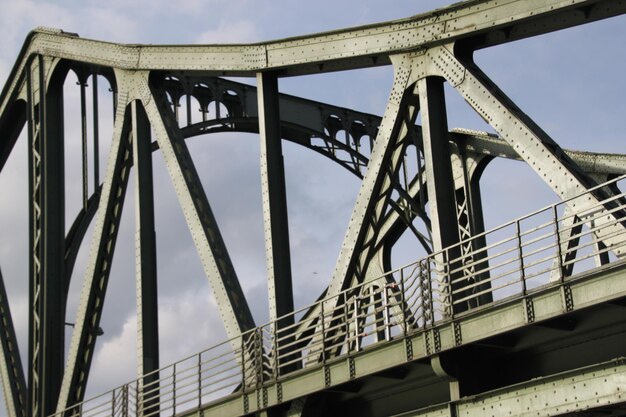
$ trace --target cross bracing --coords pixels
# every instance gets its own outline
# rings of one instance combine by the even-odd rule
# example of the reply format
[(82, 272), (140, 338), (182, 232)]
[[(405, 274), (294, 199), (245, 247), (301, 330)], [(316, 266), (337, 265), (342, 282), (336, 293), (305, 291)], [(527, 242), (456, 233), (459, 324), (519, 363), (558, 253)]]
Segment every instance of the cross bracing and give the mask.
[[(57, 30), (37, 29), (30, 34), (0, 97), (0, 167), (4, 166), (23, 127), (27, 126), (29, 155), (30, 321), (27, 366), (22, 365), (5, 294), (0, 297), (2, 316), (2, 378), (10, 415), (87, 414), (93, 402), (83, 404), (131, 169), (135, 174), (139, 380), (107, 395), (103, 406), (109, 414), (250, 413), (322, 414), (332, 392), (356, 391), (374, 375), (387, 371), (392, 380), (423, 366), (445, 394), (421, 407), (443, 402), (451, 414), (477, 405), (466, 396), (487, 393), (521, 381), (512, 376), (489, 382), (470, 379), (449, 357), (471, 355), (461, 348), (510, 332), (525, 336), (536, 322), (564, 328), (559, 315), (578, 322), (591, 315), (612, 330), (624, 325), (603, 312), (585, 313), (583, 307), (622, 302), (621, 261), (624, 256), (624, 198), (619, 185), (625, 170), (624, 156), (564, 150), (506, 96), (471, 59), (473, 51), (624, 13), (626, 1), (496, 1), (474, 0), (404, 20), (260, 44), (219, 46), (162, 46), (122, 45), (90, 40)], [(229, 339), (225, 344), (191, 359), (197, 364), (160, 368), (151, 153), (161, 151)], [(271, 324), (258, 326), (252, 315), (185, 139), (220, 131), (258, 132), (261, 137), (261, 172)], [(334, 271), (318, 302), (294, 315), (282, 147), (283, 138), (320, 153), (361, 179), (360, 189)], [(70, 70), (80, 77), (82, 120), (86, 120), (85, 79), (105, 77), (115, 94), (113, 139), (102, 182), (96, 173), (90, 188), (85, 123), (82, 127), (83, 151), (82, 209), (65, 236), (62, 83)], [(478, 183), (485, 167), (495, 156), (525, 161), (563, 202), (503, 226), (485, 235)], [(382, 65), (394, 67), (394, 83), (382, 117), (279, 93), (278, 80), (283, 77)], [(88, 225), (94, 228), (84, 284), (66, 361), (62, 337), (69, 280)], [(499, 135), (448, 129), (443, 83), (454, 89)], [(391, 271), (389, 253), (404, 232), (413, 233), (429, 256), (407, 267)], [(589, 363), (573, 361), (550, 373), (572, 372), (575, 378), (588, 376)], [(256, 77), (257, 89), (219, 77), (234, 76)], [(203, 121), (192, 123), (190, 98), (198, 102)], [(594, 406), (610, 410), (617, 394), (611, 392)], [(623, 330), (598, 336), (619, 346)], [(594, 361), (621, 374), (622, 362)], [(479, 321), (498, 321), (486, 330), (473, 327)], [(544, 406), (572, 412), (557, 401)], [(216, 117), (207, 117), (209, 104), (215, 105)], [(179, 112), (180, 101), (187, 100), (186, 115)], [(347, 394), (344, 407), (357, 400)], [(504, 240), (489, 241), (502, 231)], [(391, 356), (385, 362), (376, 352)]]

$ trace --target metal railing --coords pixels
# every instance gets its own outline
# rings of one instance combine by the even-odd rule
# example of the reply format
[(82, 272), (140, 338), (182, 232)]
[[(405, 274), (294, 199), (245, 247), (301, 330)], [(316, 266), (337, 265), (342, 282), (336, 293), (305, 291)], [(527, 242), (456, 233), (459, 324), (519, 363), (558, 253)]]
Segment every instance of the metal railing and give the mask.
[(236, 338), (212, 347), (62, 412), (65, 416), (172, 416), (185, 411), (191, 411), (218, 399), (250, 391), (307, 367), (317, 367), (327, 362), (353, 354), (374, 344), (391, 340), (399, 336), (417, 332), (478, 308), (531, 293), (547, 286), (556, 285), (569, 277), (620, 260), (615, 254), (626, 252), (626, 199), (624, 193), (615, 194), (616, 185), (624, 176), (585, 192), (610, 195), (594, 207), (576, 213), (567, 205), (580, 197), (544, 208), (386, 274), (372, 281), (359, 284), (335, 296), (323, 299), (312, 305), (294, 312), (289, 321), (282, 318), (249, 331)]

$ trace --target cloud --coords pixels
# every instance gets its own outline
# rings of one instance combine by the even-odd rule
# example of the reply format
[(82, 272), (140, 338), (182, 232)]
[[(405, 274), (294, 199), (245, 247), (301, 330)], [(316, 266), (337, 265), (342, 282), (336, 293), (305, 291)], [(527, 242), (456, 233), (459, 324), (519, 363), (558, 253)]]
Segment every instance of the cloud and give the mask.
[(122, 332), (112, 337), (109, 336), (108, 340), (100, 340), (101, 344), (94, 357), (90, 377), (89, 390), (93, 395), (113, 388), (136, 378), (137, 363), (136, 348), (137, 327), (136, 322), (136, 316), (132, 316), (127, 318), (122, 327)]
[(196, 43), (203, 44), (222, 44), (245, 43), (252, 43), (262, 41), (258, 30), (255, 24), (249, 20), (238, 20), (240, 21), (229, 22), (221, 21), (217, 28), (207, 30), (199, 35), (196, 39)]
[[(161, 366), (167, 365), (226, 340), (226, 335), (220, 320), (215, 301), (207, 289), (188, 288), (184, 293), (160, 298), (159, 307), (159, 320), (160, 358)], [(107, 335), (110, 330), (105, 329), (106, 339), (100, 340), (101, 344), (98, 348), (94, 357), (90, 378), (89, 393), (95, 395), (134, 380), (137, 375), (138, 364), (137, 360), (137, 317), (135, 312), (123, 319), (121, 331)]]

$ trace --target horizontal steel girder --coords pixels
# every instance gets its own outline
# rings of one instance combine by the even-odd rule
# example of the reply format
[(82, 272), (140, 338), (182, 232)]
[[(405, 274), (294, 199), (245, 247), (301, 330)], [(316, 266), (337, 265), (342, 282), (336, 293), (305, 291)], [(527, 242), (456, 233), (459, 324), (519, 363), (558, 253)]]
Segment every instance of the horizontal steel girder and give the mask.
[(134, 70), (186, 70), (219, 72), (224, 74), (254, 76), (260, 70), (279, 68), (289, 74), (301, 74), (390, 64), (389, 55), (410, 50), (420, 49), (446, 42), (468, 39), (474, 45), (483, 47), (549, 32), (621, 14), (626, 12), (626, 2), (613, 0), (544, 0), (540, 2), (487, 0), (473, 0), (407, 19), (363, 27), (250, 45), (186, 46), (126, 45), (83, 39), (74, 34), (55, 29), (38, 28), (29, 34), (0, 99), (0, 115), (10, 100), (15, 98), (21, 88), (24, 66), (30, 55), (39, 53), (105, 67)]
[(486, 415), (494, 415), (539, 416), (571, 415), (569, 413), (579, 413), (583, 415), (595, 415), (594, 410), (600, 415), (620, 415), (626, 408), (626, 402), (621, 391), (626, 373), (626, 360), (622, 358), (612, 361), (541, 378), (450, 403), (404, 413), (401, 417), (482, 417)]

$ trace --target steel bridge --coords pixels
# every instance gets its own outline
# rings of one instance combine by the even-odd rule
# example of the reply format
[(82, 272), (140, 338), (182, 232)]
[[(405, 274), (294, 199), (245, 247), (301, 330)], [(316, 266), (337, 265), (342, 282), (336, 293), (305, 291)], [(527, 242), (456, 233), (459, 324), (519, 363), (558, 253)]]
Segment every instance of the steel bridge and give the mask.
[[(565, 150), (522, 112), (472, 60), (473, 51), (626, 13), (626, 0), (470, 0), (408, 19), (259, 44), (203, 46), (121, 45), (92, 40), (58, 30), (39, 28), (30, 33), (0, 96), (0, 171), (25, 127), (28, 135), (29, 227), (29, 336), (26, 363), (20, 356), (6, 293), (0, 274), (0, 367), (7, 409), (10, 417), (83, 416), (344, 415), (375, 416), (598, 415), (626, 414), (626, 239), (625, 156)], [(259, 133), (270, 321), (262, 325), (255, 323), (185, 140), (194, 136), (230, 131)], [(229, 338), (225, 342), (167, 366), (160, 365), (152, 153), (162, 154)], [(362, 181), (333, 274), (315, 304), (294, 308), (282, 140), (291, 141), (331, 159)], [(135, 180), (136, 266), (139, 378), (93, 399), (85, 396), (131, 169)], [(279, 93), (278, 82), (282, 77), (392, 65), (395, 77), (383, 115), (374, 115)], [(479, 182), (486, 165), (495, 158), (524, 160), (558, 197), (560, 202), (485, 232)], [(82, 208), (66, 229), (63, 86), (69, 71), (79, 78), (82, 140)], [(63, 338), (70, 278), (88, 228), (94, 228), (80, 301), (68, 352)], [(443, 87), (447, 82), (498, 134), (448, 128)], [(100, 179), (99, 122), (98, 82), (110, 85), (113, 96), (113, 135), (104, 176)], [(391, 269), (390, 252), (404, 233), (414, 234), (428, 255), (399, 269)], [(255, 77), (256, 87), (223, 78), (232, 76)], [(92, 102), (86, 103), (88, 80), (94, 90)], [(88, 132), (86, 118), (93, 118), (94, 132)], [(191, 117), (199, 108), (203, 120)]]

